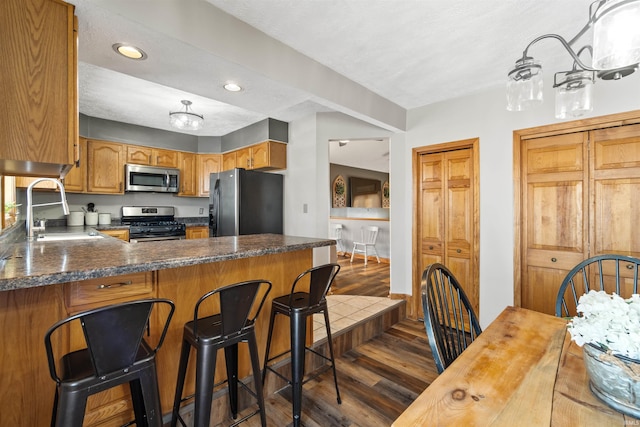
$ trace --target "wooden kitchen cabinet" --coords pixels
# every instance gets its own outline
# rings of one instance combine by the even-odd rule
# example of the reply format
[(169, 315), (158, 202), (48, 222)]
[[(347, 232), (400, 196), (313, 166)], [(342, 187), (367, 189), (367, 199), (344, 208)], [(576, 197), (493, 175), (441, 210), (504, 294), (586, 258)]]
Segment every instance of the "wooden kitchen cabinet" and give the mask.
[(64, 174), (77, 159), (78, 120), (77, 101), (77, 22), (74, 15), (74, 5), (57, 0), (3, 0), (0, 4), (0, 44), (3, 48), (3, 59), (0, 63), (2, 102), (6, 107), (0, 117), (0, 174), (23, 176), (45, 176), (58, 177)]
[(236, 151), (231, 151), (233, 152), (223, 153), (222, 158), (222, 170), (224, 171), (234, 169), (236, 166)]
[[(39, 177), (35, 177), (15, 176), (15, 182), (16, 188), (26, 188)], [(56, 190), (58, 186), (54, 183), (49, 181), (44, 181), (46, 182), (41, 182), (36, 185), (33, 189), (40, 190)]]
[(64, 179), (65, 191), (73, 193), (82, 193), (86, 191), (87, 183), (87, 142), (86, 138), (79, 137), (79, 160), (67, 174)]
[(236, 168), (243, 168), (248, 170), (253, 169), (252, 164), (252, 147), (247, 147), (247, 148), (236, 150)]
[[(87, 157), (86, 152), (87, 147), (85, 138), (79, 138), (78, 144), (79, 152), (79, 159), (67, 174), (63, 180), (65, 191), (69, 193), (81, 193), (86, 191), (86, 161)], [(16, 188), (27, 188), (38, 177), (31, 177), (17, 176), (15, 181), (16, 183)], [(53, 183), (49, 181), (45, 181), (38, 184), (33, 188), (37, 190), (57, 190), (57, 186)]]
[(124, 241), (129, 242), (129, 238), (130, 238), (128, 229), (112, 229), (108, 230), (99, 230), (100, 232), (101, 233), (117, 238)]
[(208, 238), (209, 236), (209, 227), (207, 226), (192, 226), (186, 228), (186, 239), (191, 239)]
[(195, 153), (185, 152), (179, 152), (180, 186), (180, 190), (177, 196), (182, 196), (193, 197), (197, 196), (197, 160), (197, 156)]
[(220, 154), (198, 154), (198, 195), (201, 197), (208, 197), (210, 193), (210, 173), (219, 173), (222, 169), (223, 156)]
[(179, 152), (172, 150), (132, 145), (127, 145), (127, 152), (126, 163), (166, 167), (177, 168), (178, 166), (178, 162)]
[(271, 170), (286, 169), (286, 144), (273, 141), (267, 141), (257, 144), (251, 147), (252, 152), (251, 169), (258, 170)]
[(124, 194), (124, 164), (125, 150), (122, 144), (104, 141), (92, 140), (87, 140), (87, 193), (112, 194)]
[(286, 169), (286, 144), (274, 141), (264, 141), (264, 142), (233, 151), (233, 152), (223, 154), (223, 170), (233, 169), (235, 167), (250, 170), (273, 170)]

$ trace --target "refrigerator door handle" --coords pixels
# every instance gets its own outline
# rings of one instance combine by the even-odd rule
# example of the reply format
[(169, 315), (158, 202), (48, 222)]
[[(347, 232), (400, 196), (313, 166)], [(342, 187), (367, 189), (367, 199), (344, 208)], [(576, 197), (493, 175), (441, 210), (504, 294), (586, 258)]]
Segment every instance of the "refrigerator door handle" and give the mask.
[(214, 237), (218, 237), (218, 227), (220, 223), (220, 183), (220, 179), (216, 179), (214, 190), (213, 204), (214, 214), (214, 223), (212, 227), (213, 235)]

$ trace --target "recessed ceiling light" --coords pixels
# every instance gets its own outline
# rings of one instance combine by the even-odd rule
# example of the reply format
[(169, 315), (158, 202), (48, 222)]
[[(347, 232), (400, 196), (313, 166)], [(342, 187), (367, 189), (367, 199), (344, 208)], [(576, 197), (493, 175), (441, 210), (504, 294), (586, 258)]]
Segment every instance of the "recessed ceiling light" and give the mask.
[(242, 87), (235, 83), (231, 82), (227, 83), (222, 87), (228, 91), (233, 92), (237, 92), (242, 90)]
[(122, 43), (117, 43), (112, 46), (114, 50), (119, 54), (128, 58), (138, 60), (143, 60), (147, 58), (147, 54), (141, 49), (134, 46)]

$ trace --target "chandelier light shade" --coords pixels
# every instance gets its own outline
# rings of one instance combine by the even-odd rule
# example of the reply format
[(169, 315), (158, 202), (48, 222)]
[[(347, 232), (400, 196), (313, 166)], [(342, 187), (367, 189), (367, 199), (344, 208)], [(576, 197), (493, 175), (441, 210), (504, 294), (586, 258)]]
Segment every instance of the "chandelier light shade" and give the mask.
[[(591, 4), (589, 12), (589, 21), (568, 43), (563, 37), (556, 34), (547, 34), (537, 37), (527, 45), (522, 56), (508, 73), (507, 88), (507, 111), (523, 111), (543, 102), (542, 64), (529, 55), (529, 49), (540, 40), (552, 38), (560, 42), (573, 60), (572, 71), (561, 71), (554, 74), (556, 118), (562, 119), (579, 117), (593, 110), (593, 101), (592, 88), (597, 77), (604, 80), (618, 80), (636, 71), (640, 62), (640, 0), (598, 0)], [(577, 44), (589, 30), (593, 30), (591, 43), (587, 43), (576, 49)], [(585, 52), (589, 53), (591, 61), (584, 61)]]
[(181, 102), (185, 108), (182, 111), (169, 112), (170, 120), (170, 124), (174, 127), (181, 130), (188, 130), (195, 131), (201, 129), (204, 123), (204, 119), (203, 115), (196, 114), (191, 109), (192, 102), (187, 100), (182, 100)]
[(591, 71), (556, 72), (554, 85), (556, 94), (555, 103), (555, 117), (560, 119), (573, 118), (579, 117), (593, 110), (592, 95), (592, 90), (595, 79), (595, 72)]
[(543, 102), (543, 74), (540, 62), (529, 57), (525, 57), (518, 61), (515, 68), (509, 73), (507, 85), (507, 109), (510, 111), (521, 111)]
[(616, 69), (626, 67), (640, 62), (640, 1), (617, 0), (606, 2), (594, 12), (593, 39), (593, 67), (597, 69)]

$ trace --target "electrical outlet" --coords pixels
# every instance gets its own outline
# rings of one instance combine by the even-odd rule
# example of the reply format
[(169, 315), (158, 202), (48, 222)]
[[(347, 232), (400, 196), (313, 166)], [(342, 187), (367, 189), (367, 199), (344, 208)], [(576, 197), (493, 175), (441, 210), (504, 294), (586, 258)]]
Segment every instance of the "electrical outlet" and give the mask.
[(303, 204), (303, 213), (308, 213), (308, 204), (304, 203), (306, 204)]
[(199, 208), (199, 214), (202, 214), (200, 215), (204, 214), (204, 208), (200, 207), (202, 208)]

